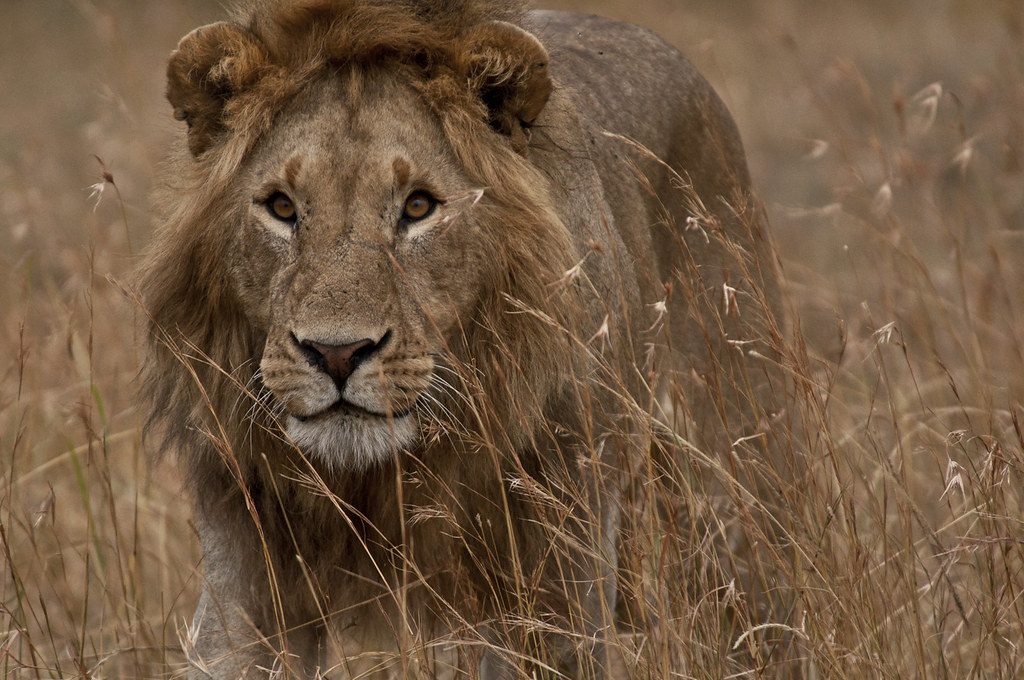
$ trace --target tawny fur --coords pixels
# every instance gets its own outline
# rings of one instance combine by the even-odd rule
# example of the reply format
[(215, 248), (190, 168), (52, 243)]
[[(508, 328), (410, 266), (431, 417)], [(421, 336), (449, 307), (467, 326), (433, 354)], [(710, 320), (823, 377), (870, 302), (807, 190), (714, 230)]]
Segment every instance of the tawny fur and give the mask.
[[(644, 385), (646, 343), (674, 281), (692, 283), (700, 294), (671, 298), (672, 355), (689, 357), (673, 369), (686, 376), (718, 370), (746, 376), (745, 360), (721, 349), (742, 332), (736, 318), (698, 310), (701, 295), (719, 295), (724, 282), (741, 289), (744, 276), (773, 291), (774, 271), (766, 261), (760, 212), (750, 206), (742, 149), (724, 107), (695, 75), (681, 86), (677, 127), (622, 129), (678, 165), (708, 209), (683, 199), (652, 200), (648, 190), (671, 190), (681, 179), (644, 153), (627, 165), (628, 145), (604, 136), (586, 97), (552, 80), (543, 43), (518, 25), (565, 23), (562, 15), (530, 19), (515, 6), (481, 0), (265, 0), (237, 12), (234, 21), (200, 29), (183, 40), (168, 67), (168, 99), (188, 127), (165, 170), (158, 201), (160, 229), (141, 267), (139, 288), (149, 320), (150, 354), (142, 388), (162, 450), (176, 451), (194, 501), (208, 579), (197, 615), (201, 655), (213, 658), (214, 677), (235, 677), (275, 663), (298, 675), (319, 663), (318, 646), (330, 629), (356, 629), (362, 650), (381, 650), (382, 639), (405, 651), (439, 634), (475, 640), (461, 663), (466, 671), (500, 679), (535, 669), (518, 655), (533, 655), (572, 676), (597, 678), (605, 667), (597, 633), (612, 624), (617, 520), (626, 467), (648, 451), (649, 438), (639, 414), (659, 385)], [(457, 167), (458, 183), (473, 195), (457, 230), (424, 237), (450, 240), (453, 271), (423, 314), (388, 351), (406, 355), (410, 373), (423, 372), (428, 353), (461, 394), (437, 395), (446, 417), (418, 421), (423, 430), (400, 448), (354, 437), (350, 454), (312, 435), (295, 446), (281, 429), (283, 403), (263, 387), (273, 380), (256, 369), (271, 356), (279, 398), (295, 357), (282, 332), (332, 312), (304, 316), (280, 301), (326, 277), (348, 282), (344, 256), (308, 255), (330, 271), (279, 273), (267, 254), (294, 247), (239, 238), (256, 233), (252, 187), (239, 185), (269, 153), (265, 142), (289, 134), (279, 123), (344, 111), (343, 123), (388, 93), (416, 98), (408, 116)], [(744, 245), (733, 251), (708, 241), (688, 245), (664, 215), (698, 209), (706, 224)], [(721, 403), (694, 409), (691, 422), (760, 427), (760, 406)], [(392, 243), (397, 254), (379, 259), (389, 282), (357, 315), (388, 307), (409, 266)], [(690, 65), (648, 35), (611, 25), (682, 73)], [(315, 377), (297, 360), (295, 394)], [(403, 178), (410, 170), (389, 157), (378, 163)], [(458, 290), (459, 265), (476, 283)], [(317, 217), (340, 231), (345, 215)], [(478, 655), (475, 650), (505, 647), (511, 654)], [(343, 324), (353, 310), (338, 308), (336, 321)], [(756, 329), (767, 338), (777, 331), (769, 323)], [(630, 168), (650, 178), (638, 183)]]

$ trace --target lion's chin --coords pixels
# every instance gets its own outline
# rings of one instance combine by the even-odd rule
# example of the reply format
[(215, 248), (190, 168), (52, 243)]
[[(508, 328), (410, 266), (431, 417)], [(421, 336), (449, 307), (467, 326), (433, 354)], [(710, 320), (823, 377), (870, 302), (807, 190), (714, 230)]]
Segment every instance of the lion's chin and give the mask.
[(297, 446), (310, 457), (332, 468), (341, 469), (365, 469), (387, 460), (393, 454), (411, 445), (418, 435), (417, 419), (413, 413), (399, 417), (374, 419), (354, 417), (341, 413), (334, 413), (305, 421), (289, 416), (287, 420), (287, 432)]

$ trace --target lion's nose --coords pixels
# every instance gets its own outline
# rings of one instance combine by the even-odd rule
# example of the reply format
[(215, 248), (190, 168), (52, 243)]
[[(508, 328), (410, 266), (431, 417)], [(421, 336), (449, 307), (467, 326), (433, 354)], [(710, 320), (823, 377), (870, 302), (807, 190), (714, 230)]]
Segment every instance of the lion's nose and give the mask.
[(381, 340), (364, 339), (353, 343), (338, 345), (333, 345), (307, 340), (298, 343), (310, 363), (331, 377), (340, 391), (343, 387), (345, 382), (362, 362), (368, 359), (384, 345), (389, 334), (385, 334)]

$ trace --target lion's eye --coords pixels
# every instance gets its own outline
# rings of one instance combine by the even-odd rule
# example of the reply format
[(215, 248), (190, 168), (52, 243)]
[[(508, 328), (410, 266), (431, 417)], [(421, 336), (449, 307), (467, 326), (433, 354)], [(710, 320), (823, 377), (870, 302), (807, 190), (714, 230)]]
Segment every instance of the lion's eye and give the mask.
[(402, 219), (411, 222), (422, 220), (431, 215), (437, 206), (437, 200), (432, 196), (426, 192), (418, 191), (409, 196), (405, 204)]
[(266, 202), (267, 209), (274, 218), (293, 225), (297, 222), (297, 210), (295, 205), (289, 197), (282, 193), (278, 192), (269, 197)]

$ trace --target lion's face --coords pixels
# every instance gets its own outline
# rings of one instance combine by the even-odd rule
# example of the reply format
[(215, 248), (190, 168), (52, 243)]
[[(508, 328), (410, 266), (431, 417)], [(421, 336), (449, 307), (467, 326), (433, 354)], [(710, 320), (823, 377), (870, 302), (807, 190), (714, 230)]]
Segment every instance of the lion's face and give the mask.
[(436, 357), (472, 307), (485, 254), (476, 247), (474, 210), (483, 193), (464, 178), (435, 118), (414, 88), (382, 73), (370, 79), (354, 74), (323, 79), (285, 111), (271, 134), (263, 139), (238, 177), (236, 196), (242, 207), (231, 270), (237, 293), (245, 303), (247, 314), (265, 329), (267, 339), (260, 363), (262, 381), (285, 410), (288, 432), (304, 450), (337, 465), (369, 461), (412, 443), (418, 433), (418, 404), (430, 387)]
[[(189, 404), (210, 397), (219, 418), (225, 409), (235, 432), (251, 431), (252, 421), (240, 414), (236, 383), (258, 364), (254, 393), (266, 387), (292, 438), (305, 451), (331, 466), (365, 465), (418, 442), (428, 413), (447, 415), (440, 425), (459, 420), (457, 404), (484, 394), (497, 423), (509, 422), (510, 439), (523, 441), (566, 365), (550, 347), (550, 335), (557, 332), (550, 285), (576, 261), (567, 231), (550, 202), (544, 177), (527, 159), (530, 131), (552, 94), (547, 52), (536, 36), (503, 21), (442, 22), (438, 29), (393, 3), (272, 3), (244, 24), (219, 21), (184, 37), (169, 61), (167, 95), (177, 118), (188, 123), (175, 171), (181, 175), (178, 194), (172, 177), (163, 193), (169, 211), (150, 256), (143, 288), (161, 366), (178, 380), (156, 395), (157, 409), (176, 397)], [(452, 359), (451, 370), (466, 366), (480, 385), (457, 394), (450, 375), (437, 376), (439, 358)], [(182, 372), (176, 347), (185, 345), (210, 361)], [(531, 317), (522, 310), (549, 310)]]

